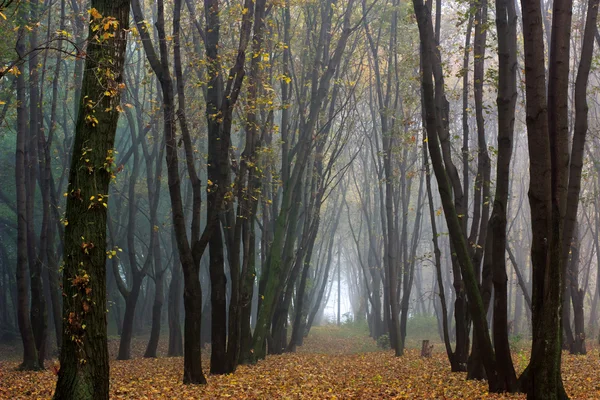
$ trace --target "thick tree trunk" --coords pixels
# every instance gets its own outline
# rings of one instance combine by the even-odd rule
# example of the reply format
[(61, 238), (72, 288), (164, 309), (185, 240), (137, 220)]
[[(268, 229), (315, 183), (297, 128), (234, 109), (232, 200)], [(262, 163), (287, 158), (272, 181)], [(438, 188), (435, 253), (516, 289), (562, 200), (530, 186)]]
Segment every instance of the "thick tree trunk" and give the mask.
[[(86, 65), (82, 87), (84, 97), (80, 99), (70, 173), (66, 213), (65, 242), (65, 253), (63, 275), (63, 316), (65, 320), (58, 378), (54, 399), (108, 399), (109, 373), (106, 322), (106, 231), (107, 209), (103, 206), (113, 171), (114, 141), (119, 115), (118, 111), (125, 54), (130, 2), (126, 0), (92, 0), (92, 7), (98, 14), (92, 16), (89, 32), (90, 39), (87, 49)], [(115, 35), (101, 40), (107, 16), (115, 19), (119, 26), (110, 25), (107, 31)], [(112, 95), (105, 95), (108, 90)]]
[(200, 282), (198, 277), (199, 273), (198, 269), (189, 268), (190, 263), (184, 270), (184, 307), (185, 311), (184, 326), (184, 371), (183, 382), (193, 384), (206, 384), (206, 379), (202, 371), (201, 356), (202, 347), (201, 342), (202, 301), (202, 294)]
[(531, 259), (533, 270), (532, 319), (533, 333), (532, 354), (530, 364), (520, 379), (521, 389), (528, 393), (528, 399), (559, 399), (566, 398), (562, 384), (560, 367), (561, 363), (561, 322), (563, 281), (561, 259), (561, 241), (566, 195), (566, 175), (568, 164), (567, 141), (568, 127), (567, 102), (570, 34), (572, 9), (570, 0), (558, 0), (554, 1), (552, 37), (550, 52), (548, 99), (546, 93), (545, 65), (541, 8), (539, 3), (522, 0), (523, 17), (528, 141), (530, 161), (530, 180), (529, 197), (531, 213), (532, 235)]

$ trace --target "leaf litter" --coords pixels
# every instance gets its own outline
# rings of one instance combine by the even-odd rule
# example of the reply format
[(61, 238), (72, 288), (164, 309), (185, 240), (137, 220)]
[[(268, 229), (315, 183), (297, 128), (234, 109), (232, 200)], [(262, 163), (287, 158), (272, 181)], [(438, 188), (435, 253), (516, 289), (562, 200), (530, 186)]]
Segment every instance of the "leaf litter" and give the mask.
[[(181, 383), (183, 364), (183, 358), (136, 359), (125, 361), (111, 361), (110, 394), (112, 399), (355, 399), (525, 399), (523, 394), (501, 395), (488, 393), (486, 381), (466, 381), (466, 373), (451, 373), (446, 356), (440, 344), (431, 358), (421, 358), (418, 349), (408, 349), (403, 357), (395, 357), (392, 351), (378, 351), (373, 340), (355, 336), (328, 335), (326, 330), (318, 331), (310, 336), (298, 352), (268, 357), (252, 366), (240, 366), (234, 374), (218, 376), (207, 375), (208, 385), (185, 385)], [(56, 361), (49, 361), (44, 372), (23, 372), (17, 370), (18, 361), (0, 362), (0, 399), (48, 399), (52, 396), (56, 379)], [(566, 390), (572, 399), (600, 399), (600, 357), (596, 348), (584, 356), (572, 356), (566, 353), (563, 357), (563, 378)], [(527, 354), (521, 353), (513, 355), (517, 369), (522, 370), (526, 364)], [(210, 359), (205, 354), (204, 362)]]

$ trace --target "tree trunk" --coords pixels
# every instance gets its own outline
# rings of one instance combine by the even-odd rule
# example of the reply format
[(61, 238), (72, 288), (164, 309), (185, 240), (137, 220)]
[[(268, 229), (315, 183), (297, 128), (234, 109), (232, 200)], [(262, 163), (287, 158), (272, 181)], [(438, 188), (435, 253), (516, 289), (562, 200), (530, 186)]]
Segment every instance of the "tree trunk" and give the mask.
[[(470, 312), (473, 319), (475, 333), (478, 337), (480, 349), (489, 385), (489, 391), (494, 392), (501, 390), (497, 383), (496, 374), (496, 363), (488, 329), (485, 312), (466, 242), (462, 225), (455, 207), (455, 202), (452, 197), (452, 191), (440, 149), (438, 130), (444, 129), (441, 115), (436, 114), (436, 99), (434, 94), (433, 73), (433, 62), (434, 52), (433, 31), (429, 9), (425, 6), (421, 0), (413, 0), (416, 15), (419, 27), (421, 42), (423, 104), (425, 109), (428, 144), (434, 170), (451, 239), (460, 265), (465, 287), (469, 300)], [(436, 78), (436, 86), (441, 83)]]
[[(408, 270), (405, 274), (403, 283), (403, 290), (401, 304), (401, 309), (402, 313), (400, 321), (400, 336), (403, 353), (405, 345), (410, 296), (415, 272), (415, 266), (417, 255), (417, 248), (420, 237), (421, 220), (423, 204), (423, 197), (424, 175), (421, 174), (418, 191), (416, 209), (417, 209), (412, 232), (410, 254), (407, 254), (408, 258), (408, 265), (404, 264), (404, 269)], [(408, 206), (408, 201), (404, 211), (405, 219), (408, 213), (406, 209)]]
[(224, 270), (224, 265), (223, 242), (221, 231), (219, 228), (213, 235), (209, 243), (210, 262), (211, 302), (211, 319), (212, 323), (211, 334), (211, 357), (210, 370), (211, 374), (223, 374), (228, 372), (226, 367), (227, 325), (227, 315), (226, 308), (227, 298), (226, 287), (227, 279)]
[(548, 101), (546, 97), (546, 86), (542, 18), (540, 3), (522, 0), (524, 40), (527, 126), (530, 163), (530, 180), (529, 197), (531, 213), (532, 235), (531, 259), (533, 270), (532, 318), (533, 334), (531, 363), (520, 379), (521, 389), (527, 393), (529, 399), (559, 399), (566, 398), (561, 379), (561, 322), (563, 279), (561, 260), (561, 238), (566, 196), (566, 174), (568, 163), (567, 144), (568, 124), (567, 105), (569, 50), (571, 15), (571, 2), (567, 0), (554, 1), (552, 37), (550, 55)]
[(162, 310), (164, 295), (164, 271), (161, 271), (159, 266), (159, 272), (156, 273), (154, 278), (155, 288), (155, 294), (152, 309), (152, 321), (150, 337), (144, 356), (146, 358), (157, 358), (157, 352), (160, 336), (161, 326)]
[[(183, 342), (181, 330), (181, 319), (180, 315), (182, 292), (181, 277), (182, 273), (181, 266), (177, 252), (175, 252), (171, 274), (171, 281), (169, 286), (168, 301), (168, 316), (169, 334), (168, 357), (177, 357), (183, 355)], [(171, 242), (174, 248), (176, 248), (176, 241), (174, 235), (171, 235)]]
[[(576, 247), (578, 256), (578, 243), (575, 243), (576, 236), (577, 214), (580, 197), (583, 160), (588, 124), (587, 85), (593, 56), (594, 38), (598, 12), (599, 0), (589, 0), (587, 9), (586, 24), (585, 24), (581, 58), (575, 84), (575, 126), (569, 168), (568, 189), (564, 230), (562, 241), (562, 260), (564, 269), (568, 267), (568, 261), (569, 247)], [(583, 309), (584, 293), (579, 287), (577, 272), (577, 263), (575, 251), (572, 251), (571, 272), (565, 275), (566, 285), (570, 285), (570, 293), (574, 310), (575, 332), (571, 349), (572, 354), (586, 354)], [(568, 320), (562, 324), (570, 324)], [(569, 7), (568, 3), (564, 6)]]
[[(350, 0), (343, 17), (342, 32), (323, 72), (317, 68), (313, 69), (309, 110), (309, 115), (302, 127), (296, 146), (298, 157), (290, 177), (284, 184), (282, 195), (281, 210), (276, 220), (273, 241), (269, 249), (269, 254), (261, 278), (261, 283), (264, 300), (259, 303), (257, 322), (253, 337), (253, 347), (255, 359), (264, 358), (264, 342), (266, 338), (276, 301), (279, 297), (282, 276), (287, 276), (287, 268), (282, 268), (282, 254), (287, 253), (284, 249), (287, 240), (284, 240), (287, 225), (294, 223), (295, 219), (290, 217), (294, 208), (298, 209), (294, 204), (298, 199), (294, 197), (298, 186), (305, 172), (311, 150), (311, 144), (323, 103), (328, 93), (335, 72), (339, 65), (349, 37), (353, 32), (351, 25), (351, 11), (354, 1)], [(327, 25), (324, 21), (319, 36), (320, 45), (327, 31)], [(320, 65), (322, 48), (317, 51), (317, 58), (314, 65)], [(329, 18), (329, 11), (321, 12), (323, 20)], [(329, 10), (329, 1), (322, 6), (325, 10)]]
[[(158, 0), (156, 28), (158, 32), (160, 59), (155, 50), (145, 24), (145, 20), (139, 0), (132, 0), (132, 9), (137, 27), (142, 40), (147, 59), (160, 83), (163, 99), (163, 117), (166, 151), (166, 159), (169, 193), (171, 202), (173, 223), (179, 258), (182, 266), (184, 282), (184, 307), (185, 311), (184, 334), (184, 367), (183, 380), (184, 384), (205, 384), (206, 380), (202, 370), (201, 352), (202, 290), (199, 278), (200, 261), (208, 240), (214, 229), (215, 220), (208, 221), (202, 239), (199, 236), (200, 199), (198, 195), (199, 182), (195, 170), (188, 132), (182, 130), (189, 176), (195, 189), (194, 193), (191, 240), (188, 240), (188, 236), (182, 198), (175, 130), (175, 107), (173, 82), (169, 69), (169, 59), (164, 17), (164, 1)], [(176, 1), (174, 6), (180, 10), (182, 1)], [(179, 95), (181, 111), (186, 106)], [(178, 40), (179, 31), (175, 28), (174, 39)], [(185, 113), (179, 113), (180, 121), (184, 118)]]
[[(74, 141), (67, 198), (63, 279), (63, 316), (65, 320), (58, 378), (54, 399), (108, 399), (109, 373), (106, 322), (106, 230), (107, 210), (104, 206), (114, 166), (114, 141), (119, 115), (118, 111), (125, 54), (130, 2), (126, 0), (92, 0), (92, 19), (90, 24), (86, 63)], [(118, 26), (112, 25), (105, 31), (105, 19), (109, 17), (115, 18)], [(110, 32), (115, 36), (102, 39), (102, 32)]]
[(120, 339), (119, 349), (117, 359), (120, 360), (127, 360), (131, 359), (131, 342), (133, 334), (135, 311), (137, 305), (141, 287), (141, 281), (134, 277), (131, 291), (130, 291), (125, 299), (125, 310), (122, 325), (122, 331)]
[[(28, 241), (31, 287), (31, 320), (38, 356), (38, 365), (43, 368), (46, 355), (47, 327), (47, 314), (46, 301), (44, 293), (43, 272), (47, 243), (48, 217), (48, 209), (44, 210), (40, 233), (40, 248), (38, 254), (36, 250), (35, 227), (34, 215), (36, 184), (38, 180), (38, 167), (41, 163), (42, 157), (38, 150), (42, 129), (39, 80), (39, 60), (37, 51), (32, 51), (28, 59), (29, 73), (29, 83), (30, 95), (29, 100), (30, 112), (29, 141), (28, 146), (29, 152), (29, 163), (28, 208)], [(39, 23), (38, 8), (39, 3), (32, 0), (29, 7), (31, 21)], [(38, 36), (37, 29), (33, 29), (29, 34), (30, 50), (38, 48)], [(44, 182), (40, 179), (40, 186), (43, 192)]]
[[(578, 224), (576, 224), (574, 231), (573, 241), (570, 246), (571, 252), (567, 273), (568, 274), (567, 281), (570, 285), (570, 293), (573, 305), (574, 337), (569, 349), (572, 354), (586, 354), (584, 320), (584, 311), (583, 307), (585, 294), (584, 290), (579, 288), (579, 267), (580, 247), (581, 239), (578, 233)], [(563, 321), (563, 323), (570, 323), (570, 321)]]
[[(18, 296), (17, 309), (18, 324), (23, 344), (23, 360), (20, 369), (39, 369), (37, 350), (30, 313), (30, 286), (28, 248), (27, 221), (27, 193), (26, 176), (27, 172), (25, 155), (28, 115), (26, 105), (26, 89), (24, 75), (20, 73), (17, 77), (17, 123), (15, 179), (17, 211), (17, 254), (16, 279)], [(25, 55), (25, 48), (24, 39), (25, 31), (22, 27), (19, 32), (16, 49), (18, 54)]]
[(517, 391), (517, 380), (511, 356), (511, 351), (508, 339), (509, 328), (507, 318), (509, 304), (507, 300), (506, 246), (507, 240), (507, 215), (510, 177), (510, 164), (512, 156), (517, 88), (516, 78), (517, 68), (517, 17), (513, 0), (496, 0), (496, 23), (498, 34), (498, 44), (499, 74), (497, 104), (498, 110), (498, 152), (496, 182), (496, 190), (494, 198), (493, 209), (489, 224), (491, 236), (487, 240), (492, 240), (491, 251), (492, 277), (494, 288), (493, 327), (493, 333), (495, 352), (497, 359), (498, 382), (503, 391), (512, 392)]

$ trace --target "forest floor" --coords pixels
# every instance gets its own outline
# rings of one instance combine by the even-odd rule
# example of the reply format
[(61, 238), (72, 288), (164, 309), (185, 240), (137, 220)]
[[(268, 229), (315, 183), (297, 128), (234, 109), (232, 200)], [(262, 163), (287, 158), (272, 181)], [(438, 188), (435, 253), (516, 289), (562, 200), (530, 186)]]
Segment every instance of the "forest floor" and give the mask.
[[(364, 331), (343, 327), (315, 327), (297, 353), (268, 357), (254, 366), (240, 366), (234, 375), (208, 377), (207, 386), (187, 386), (181, 384), (183, 358), (134, 359), (129, 361), (111, 361), (110, 393), (112, 399), (367, 399), (495, 399), (502, 398), (525, 399), (523, 395), (501, 396), (487, 393), (486, 382), (466, 381), (465, 373), (451, 373), (442, 344), (436, 344), (432, 358), (423, 359), (416, 348), (409, 349), (403, 357), (395, 358), (392, 351), (380, 351), (373, 340), (365, 336)], [(17, 370), (18, 361), (9, 349), (0, 347), (0, 361), (0, 372), (0, 399), (50, 399), (53, 393), (56, 377), (55, 371), (56, 361), (49, 361), (43, 372), (21, 372)], [(563, 377), (566, 389), (572, 399), (600, 399), (600, 360), (598, 348), (594, 348), (585, 356), (572, 356), (565, 353), (563, 360)], [(516, 368), (520, 371), (527, 365), (528, 351), (521, 350), (513, 353)], [(145, 340), (134, 340), (133, 355), (140, 358), (144, 352)], [(111, 359), (116, 354), (117, 342), (113, 339), (110, 343)], [(164, 344), (160, 351), (164, 355)]]

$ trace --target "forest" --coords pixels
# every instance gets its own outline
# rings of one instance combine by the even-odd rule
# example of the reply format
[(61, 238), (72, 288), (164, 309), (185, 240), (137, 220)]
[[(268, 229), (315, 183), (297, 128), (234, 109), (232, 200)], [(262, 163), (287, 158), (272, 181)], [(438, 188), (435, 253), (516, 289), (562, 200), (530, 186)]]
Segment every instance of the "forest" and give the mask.
[(0, 0), (0, 249), (0, 399), (51, 398), (57, 400), (220, 398), (249, 399), (402, 399), (600, 399), (600, 62), (597, 0)]

